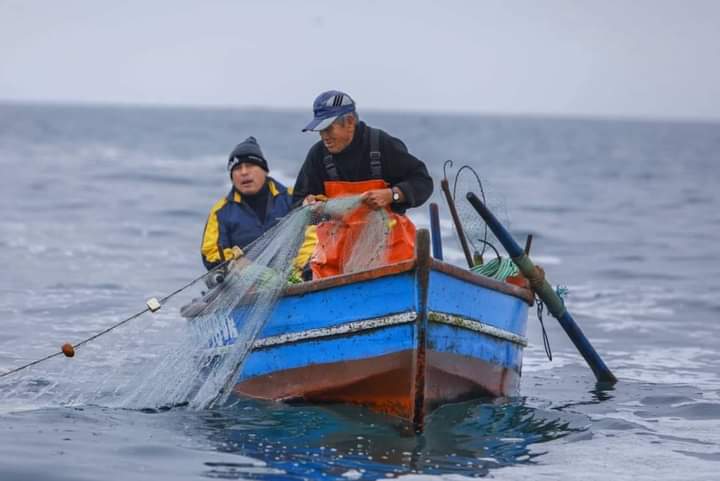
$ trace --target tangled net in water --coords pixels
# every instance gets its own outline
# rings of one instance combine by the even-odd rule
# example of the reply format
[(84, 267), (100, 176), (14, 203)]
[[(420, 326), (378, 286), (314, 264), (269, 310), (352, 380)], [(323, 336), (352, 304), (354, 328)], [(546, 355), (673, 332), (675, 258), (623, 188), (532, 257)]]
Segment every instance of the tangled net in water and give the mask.
[[(0, 383), (0, 402), (6, 406), (93, 405), (143, 409), (186, 404), (195, 409), (205, 409), (225, 402), (249, 352), (297, 268), (295, 258), (310, 226), (320, 221), (336, 222), (361, 207), (362, 197), (354, 196), (330, 200), (320, 205), (302, 207), (294, 210), (245, 249), (245, 256), (229, 263), (223, 283), (213, 290), (204, 309), (189, 321), (178, 322), (176, 314), (169, 310), (160, 312), (148, 323), (135, 322), (101, 337), (84, 347), (82, 353), (70, 362), (58, 358), (38, 365)], [(348, 245), (351, 250), (345, 257), (344, 272), (349, 273), (376, 267), (384, 263), (388, 233), (388, 216), (384, 210), (370, 211), (360, 235)]]

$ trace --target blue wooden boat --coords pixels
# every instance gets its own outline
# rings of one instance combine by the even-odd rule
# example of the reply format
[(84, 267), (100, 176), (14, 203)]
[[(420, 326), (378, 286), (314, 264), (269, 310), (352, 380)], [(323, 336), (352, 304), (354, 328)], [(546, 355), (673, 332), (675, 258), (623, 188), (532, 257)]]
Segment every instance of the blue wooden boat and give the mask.
[[(270, 400), (360, 404), (377, 411), (407, 419), (421, 429), (425, 415), (441, 404), (475, 398), (513, 395), (519, 388), (528, 309), (533, 299), (531, 290), (487, 278), (431, 258), (428, 231), (419, 229), (415, 259), (367, 271), (318, 280), (288, 287), (265, 325), (238, 374), (234, 389), (235, 394)], [(183, 312), (189, 316), (198, 311), (188, 306)], [(243, 317), (237, 311), (236, 321)]]

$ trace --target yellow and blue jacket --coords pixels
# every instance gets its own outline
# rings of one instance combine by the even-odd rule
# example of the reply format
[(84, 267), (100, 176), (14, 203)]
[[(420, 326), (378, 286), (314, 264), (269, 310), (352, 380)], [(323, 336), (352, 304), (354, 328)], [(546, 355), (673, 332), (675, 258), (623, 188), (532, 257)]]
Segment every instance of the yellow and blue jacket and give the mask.
[(253, 209), (244, 202), (239, 192), (232, 188), (229, 194), (214, 204), (208, 217), (204, 231), (201, 249), (203, 263), (208, 270), (216, 266), (227, 259), (232, 258), (231, 247), (236, 246), (244, 248), (274, 225), (291, 210), (291, 195), (286, 187), (268, 176), (267, 181), (270, 194), (264, 223), (260, 220)]

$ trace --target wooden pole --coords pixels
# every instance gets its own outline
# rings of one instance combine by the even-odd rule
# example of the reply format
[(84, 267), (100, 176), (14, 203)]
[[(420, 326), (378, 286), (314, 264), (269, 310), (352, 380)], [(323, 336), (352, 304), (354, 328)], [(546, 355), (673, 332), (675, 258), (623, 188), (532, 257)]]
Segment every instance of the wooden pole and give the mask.
[(473, 259), (468, 246), (466, 237), (457, 212), (456, 207), (451, 195), (447, 179), (443, 179), (441, 182), (441, 189), (443, 190), (459, 239), (469, 268), (472, 268), (474, 264)]
[(543, 301), (552, 315), (557, 319), (575, 346), (593, 371), (598, 381), (614, 384), (617, 380), (591, 344), (578, 325), (566, 309), (562, 300), (526, 254), (509, 233), (474, 193), (470, 192), (466, 195), (468, 200), (485, 221), (494, 234), (503, 245), (513, 261), (524, 275), (530, 280), (531, 285), (537, 294)]

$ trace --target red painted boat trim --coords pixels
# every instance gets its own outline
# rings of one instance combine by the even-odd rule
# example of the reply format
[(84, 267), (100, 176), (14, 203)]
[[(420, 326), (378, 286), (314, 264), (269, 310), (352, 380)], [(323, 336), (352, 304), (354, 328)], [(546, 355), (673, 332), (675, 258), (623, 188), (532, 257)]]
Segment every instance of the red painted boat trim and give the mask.
[[(295, 296), (336, 287), (398, 274), (411, 271), (416, 267), (416, 260), (409, 260), (369, 270), (346, 275), (335, 276), (299, 284), (288, 287), (285, 292), (285, 296)], [(533, 294), (531, 290), (508, 283), (475, 274), (469, 271), (435, 259), (430, 259), (430, 269), (441, 272), (470, 283), (519, 298), (531, 305), (533, 301)]]
[(293, 296), (302, 295), (308, 293), (361, 282), (411, 271), (415, 268), (415, 260), (414, 259), (355, 273), (329, 277), (290, 286), (285, 290), (285, 296)]
[[(413, 360), (416, 355), (414, 349), (367, 359), (312, 365), (283, 371), (253, 378), (236, 385), (235, 394), (268, 400), (299, 401), (318, 403), (348, 403), (366, 406), (375, 411), (400, 417), (412, 422), (416, 415), (412, 373)], [(426, 358), (426, 373), (424, 391), (423, 416), (442, 404), (480, 397), (494, 397), (516, 394), (519, 384), (519, 375), (514, 370), (493, 365), (481, 360), (450, 353), (442, 353), (428, 350)]]

